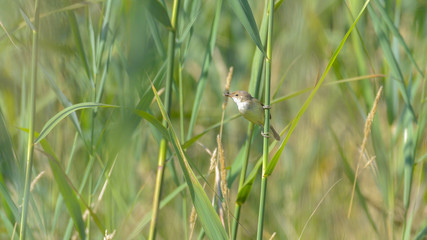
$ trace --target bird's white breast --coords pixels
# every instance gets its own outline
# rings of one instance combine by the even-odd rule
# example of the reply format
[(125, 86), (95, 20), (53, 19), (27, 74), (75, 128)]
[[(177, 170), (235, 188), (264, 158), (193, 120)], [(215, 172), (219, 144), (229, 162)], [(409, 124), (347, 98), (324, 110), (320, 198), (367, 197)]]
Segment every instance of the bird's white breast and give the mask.
[(239, 112), (247, 119), (253, 123), (263, 125), (264, 123), (264, 110), (259, 102), (251, 101), (235, 101), (238, 107)]
[(250, 107), (251, 109), (250, 102), (251, 101), (237, 102), (236, 100), (236, 103), (238, 106), (239, 111), (242, 113), (243, 113), (249, 109)]

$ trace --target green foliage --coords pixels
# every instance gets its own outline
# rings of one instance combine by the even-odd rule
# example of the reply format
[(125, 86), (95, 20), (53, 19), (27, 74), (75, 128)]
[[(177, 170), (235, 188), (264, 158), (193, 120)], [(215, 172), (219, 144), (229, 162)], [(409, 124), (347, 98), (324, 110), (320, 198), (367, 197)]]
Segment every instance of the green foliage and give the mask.
[[(0, 239), (35, 239), (100, 239), (114, 234), (113, 239), (143, 239), (148, 238), (150, 221), (154, 225), (157, 239), (188, 239), (190, 235), (214, 239), (255, 239), (258, 218), (264, 224), (258, 236), (268, 240), (274, 232), (277, 239), (299, 239), (303, 230), (305, 239), (341, 239), (350, 236), (356, 239), (423, 239), (427, 234), (425, 163), (427, 159), (427, 82), (426, 78), (427, 50), (427, 5), (422, 1), (274, 1), (274, 18), (270, 19), (266, 1), (247, 0), (211, 1), (189, 0), (53, 1), (1, 1), (0, 17)], [(272, 107), (269, 122), (281, 131), (282, 141), (264, 140), (258, 126), (249, 125), (238, 113), (234, 102), (229, 100), (225, 108), (225, 118), (221, 123), (227, 70), (231, 65), (235, 68), (229, 91), (245, 90)], [(211, 155), (217, 147), (217, 136), (221, 129), (226, 178), (221, 184), (221, 165), (210, 169), (212, 158), (219, 165), (220, 159)], [(374, 98), (381, 86), (384, 90), (377, 103)], [(220, 184), (230, 187), (228, 193), (222, 192)], [(157, 207), (153, 207), (154, 196), (158, 196)], [(193, 206), (197, 217), (190, 218)], [(158, 221), (152, 221), (153, 211)], [(376, 114), (370, 115), (374, 105)]]
[[(41, 139), (40, 141), (44, 151), (49, 155), (48, 159), (51, 170), (54, 176), (55, 181), (62, 196), (67, 207), (69, 213), (75, 225), (81, 239), (86, 239), (85, 229), (85, 225), (82, 217), (82, 213), (78, 202), (75, 193), (72, 188), (68, 183), (66, 175), (63, 171), (60, 166), (57, 158), (52, 148), (49, 143), (45, 140)], [(101, 231), (104, 229), (100, 229)]]
[(88, 103), (81, 103), (70, 106), (57, 113), (57, 114), (47, 121), (40, 133), (40, 134), (35, 141), (36, 145), (38, 143), (46, 137), (49, 133), (58, 123), (69, 115), (78, 110), (82, 109), (100, 107), (118, 107), (116, 106), (108, 105), (96, 103), (86, 102)]

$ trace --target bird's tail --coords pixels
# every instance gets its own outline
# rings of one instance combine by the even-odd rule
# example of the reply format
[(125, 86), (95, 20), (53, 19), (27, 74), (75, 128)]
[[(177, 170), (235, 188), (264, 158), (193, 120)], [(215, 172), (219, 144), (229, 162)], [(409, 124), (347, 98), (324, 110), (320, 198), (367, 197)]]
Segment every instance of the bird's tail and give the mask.
[(274, 138), (278, 141), (280, 141), (280, 136), (277, 132), (273, 127), (274, 126), (270, 125), (270, 129), (273, 134)]

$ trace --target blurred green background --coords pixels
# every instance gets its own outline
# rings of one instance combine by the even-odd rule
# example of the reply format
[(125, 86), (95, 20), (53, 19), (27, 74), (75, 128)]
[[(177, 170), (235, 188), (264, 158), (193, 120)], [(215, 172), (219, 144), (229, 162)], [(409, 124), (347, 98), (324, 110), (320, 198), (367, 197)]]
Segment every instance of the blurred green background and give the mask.
[[(427, 232), (425, 162), (427, 158), (426, 104), (427, 28), (427, 1), (371, 1), (343, 47), (321, 87), (295, 129), (268, 183), (263, 237), (267, 239), (276, 232), (276, 239), (403, 239), (423, 238)], [(161, 122), (162, 116), (154, 99), (150, 81), (154, 81), (158, 91), (163, 92), (166, 71), (169, 30), (161, 22), (150, 4), (153, 0), (89, 1), (41, 0), (37, 67), (35, 131), (40, 132), (51, 118), (66, 107), (83, 102), (97, 102), (119, 106), (78, 110), (58, 123), (46, 138), (57, 158), (61, 170), (78, 201), (89, 239), (101, 239), (106, 229), (109, 234), (115, 231), (115, 239), (145, 239), (148, 235), (161, 135), (159, 129), (133, 112), (137, 108), (151, 114)], [(272, 123), (280, 132), (293, 120), (310, 93), (323, 73), (332, 56), (363, 5), (363, 1), (303, 1), (278, 1), (274, 13), (271, 92), (276, 94), (272, 99)], [(14, 1), (0, 0), (0, 184), (0, 239), (18, 239), (24, 190), (29, 116), (33, 44), (32, 31), (35, 13), (35, 1)], [(229, 67), (235, 67), (230, 90), (248, 90), (256, 45), (228, 2), (222, 4), (211, 60), (206, 67), (207, 80), (191, 137), (221, 121), (224, 88)], [(217, 1), (182, 0), (179, 11), (176, 45), (174, 79), (170, 117), (177, 134), (187, 140), (192, 110), (208, 47)], [(32, 188), (29, 203), (27, 239), (66, 239), (79, 237), (60, 191), (60, 184), (45, 149), (36, 143), (32, 169)], [(192, 201), (186, 190), (178, 189), (184, 180), (173, 149), (169, 144), (161, 199), (172, 198), (160, 211), (157, 226), (157, 239), (185, 239), (189, 235)], [(247, 120), (241, 117), (225, 123), (222, 140), (227, 169), (236, 161), (247, 137)], [(197, 176), (208, 173), (210, 157), (203, 148), (213, 151), (217, 146), (216, 137), (220, 128), (212, 128), (185, 151)], [(252, 190), (241, 211), (238, 239), (255, 239), (258, 214), (260, 178), (259, 173)], [(378, 90), (384, 86), (363, 154), (360, 150), (364, 137), (364, 126)], [(256, 126), (250, 156), (248, 173), (262, 153), (262, 138)], [(263, 16), (264, 2), (252, 0), (248, 2), (258, 27)], [(231, 185), (227, 212), (233, 214), (238, 187), (238, 180)], [(347, 216), (352, 196), (354, 176), (360, 159), (360, 167), (351, 215)], [(225, 113), (226, 119), (238, 113), (235, 103), (229, 101)], [(205, 177), (209, 185), (205, 190), (210, 199), (213, 195), (214, 174)], [(173, 1), (157, 1), (171, 15)], [(88, 218), (85, 204), (90, 205), (94, 213)], [(194, 239), (201, 233), (201, 226), (196, 223)], [(181, 123), (180, 96), (183, 100)], [(179, 78), (184, 92), (179, 93)], [(276, 100), (286, 96), (290, 96), (283, 101)]]

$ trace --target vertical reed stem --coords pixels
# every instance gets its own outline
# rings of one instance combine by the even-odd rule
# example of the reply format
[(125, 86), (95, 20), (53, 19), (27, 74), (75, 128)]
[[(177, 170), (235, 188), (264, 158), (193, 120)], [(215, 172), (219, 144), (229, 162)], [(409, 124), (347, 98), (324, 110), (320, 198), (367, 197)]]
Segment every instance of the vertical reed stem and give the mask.
[[(259, 100), (260, 90), (264, 61), (264, 56), (262, 52), (257, 47), (253, 59), (251, 77), (249, 89), (250, 94)], [(249, 123), (248, 128), (247, 134), (248, 138), (245, 144), (245, 149), (244, 162), (242, 166), (239, 183), (239, 191), (241, 190), (245, 182), (246, 178), (246, 174), (248, 166), (251, 144), (252, 137), (254, 126), (252, 123)], [(236, 240), (239, 225), (240, 213), (242, 205), (236, 203), (235, 207), (233, 225), (231, 239)], [(267, 15), (268, 3), (266, 0), (265, 4), (264, 13), (260, 29), (260, 36), (262, 36), (262, 40), (263, 46), (265, 45), (267, 32)]]
[[(168, 57), (167, 77), (166, 81), (165, 98), (165, 108), (168, 115), (170, 114), (171, 102), (172, 90), (172, 86), (174, 71), (175, 49), (176, 32), (177, 28), (178, 11), (180, 0), (174, 0), (172, 13), (171, 24), (172, 28), (169, 34), (167, 59)], [(167, 139), (162, 138), (160, 145), (159, 153), (157, 174), (156, 179), (155, 190), (153, 200), (152, 213), (152, 217), (149, 232), (149, 240), (155, 239), (156, 235), (157, 225), (156, 225), (158, 216), (159, 206), (160, 201), (161, 197), (162, 186), (164, 171), (167, 149)], [(167, 123), (166, 119), (163, 119), (163, 125), (167, 128)]]
[[(265, 93), (265, 105), (270, 107), (270, 93), (271, 71), (272, 49), (272, 38), (273, 22), (274, 4), (274, 0), (269, 0), (268, 9), (268, 18), (267, 41), (266, 62)], [(268, 163), (268, 155), (269, 151), (268, 138), (264, 136), (263, 149), (262, 176), (260, 202), (258, 220), (258, 224), (257, 239), (260, 240), (262, 239), (263, 232), (264, 214), (266, 197), (267, 183), (267, 177), (265, 173)], [(269, 122), (270, 118), (270, 108), (265, 109), (265, 114), (264, 133), (268, 136), (270, 126)]]
[[(253, 129), (254, 125), (250, 122), (248, 128), (248, 133), (245, 145), (245, 153), (243, 157), (244, 161), (240, 175), (239, 184), (239, 191), (243, 186), (245, 181), (247, 169), (249, 158), (250, 148), (252, 137)], [(236, 203), (234, 214), (234, 219), (233, 223), (231, 239), (235, 240), (237, 237), (238, 228), (240, 215), (241, 205)]]
[(38, 56), (38, 42), (39, 20), (39, 1), (37, 0), (35, 2), (35, 14), (34, 29), (32, 29), (32, 34), (33, 40), (32, 49), (31, 72), (31, 76), (29, 104), (29, 132), (27, 146), (26, 170), (25, 179), (24, 192), (21, 217), (20, 226), (20, 240), (25, 239), (26, 230), (27, 226), (28, 204), (30, 196), (31, 173), (32, 169), (33, 162), (34, 144), (34, 127), (35, 123), (36, 101), (37, 72)]

